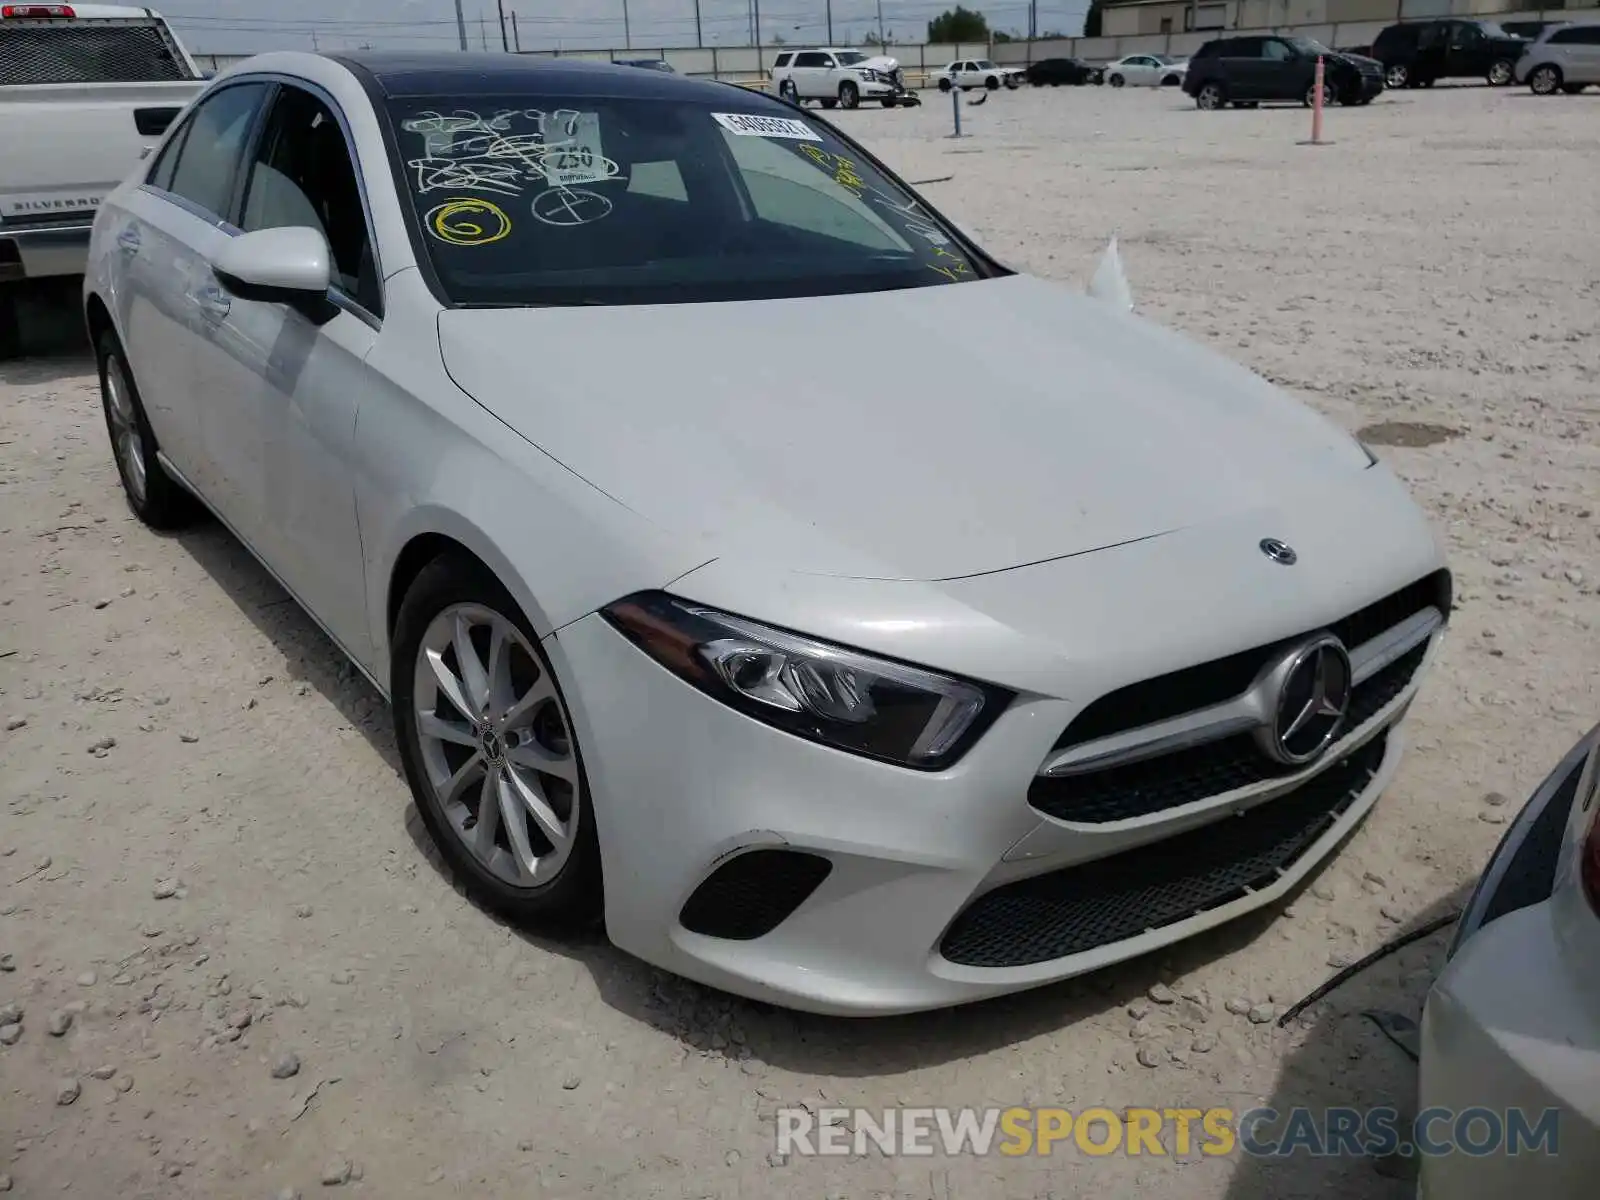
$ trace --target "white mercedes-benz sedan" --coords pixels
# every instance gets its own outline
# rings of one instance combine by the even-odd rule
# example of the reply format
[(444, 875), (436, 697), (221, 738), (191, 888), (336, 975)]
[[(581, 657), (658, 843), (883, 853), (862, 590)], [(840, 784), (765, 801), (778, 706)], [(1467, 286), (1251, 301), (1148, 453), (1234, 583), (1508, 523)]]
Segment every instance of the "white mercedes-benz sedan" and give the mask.
[[(1248, 371), (1115, 305), (1004, 268), (859, 146), (812, 115), (734, 86), (593, 63), (492, 56), (268, 53), (218, 76), (96, 217), (85, 295), (112, 447), (132, 510), (154, 528), (212, 509), (390, 700), (409, 787), (445, 858), (484, 903), (522, 922), (602, 917), (615, 944), (650, 962), (727, 990), (813, 1011), (872, 1015), (937, 1007), (1058, 980), (1167, 944), (1275, 900), (1310, 872), (1371, 809), (1402, 755), (1400, 722), (1445, 628), (1452, 586), (1437, 539), (1399, 481), (1353, 438)], [(817, 363), (831, 376), (883, 381), (869, 392), (818, 385)]]

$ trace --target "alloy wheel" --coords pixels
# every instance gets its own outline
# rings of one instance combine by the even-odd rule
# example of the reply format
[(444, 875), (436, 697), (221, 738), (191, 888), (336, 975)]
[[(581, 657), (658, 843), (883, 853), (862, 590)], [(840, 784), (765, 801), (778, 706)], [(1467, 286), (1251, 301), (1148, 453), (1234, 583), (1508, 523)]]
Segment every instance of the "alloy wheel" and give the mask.
[(1541, 66), (1533, 71), (1529, 79), (1530, 89), (1537, 95), (1551, 95), (1558, 89), (1560, 82), (1559, 73), (1551, 66)]
[(576, 845), (580, 819), (580, 773), (569, 718), (553, 681), (519, 628), (505, 616), (484, 605), (468, 603), (446, 607), (429, 623), (416, 653), (411, 714), (427, 780), (447, 826), (478, 863), (499, 880), (516, 888), (536, 888), (552, 882), (561, 872)]
[(1209, 83), (1202, 87), (1197, 97), (1197, 104), (1199, 108), (1210, 111), (1221, 108), (1226, 100), (1220, 85)]
[(148, 472), (144, 444), (135, 412), (125, 371), (119, 356), (113, 355), (107, 359), (105, 393), (106, 407), (111, 422), (113, 449), (130, 493), (136, 504), (143, 504), (148, 490)]
[(1409, 76), (1408, 69), (1403, 65), (1396, 64), (1387, 68), (1385, 77), (1387, 88), (1396, 89), (1406, 86)]
[(1511, 82), (1513, 74), (1513, 65), (1510, 61), (1502, 59), (1494, 62), (1491, 66), (1488, 73), (1488, 82), (1493, 86), (1505, 86)]

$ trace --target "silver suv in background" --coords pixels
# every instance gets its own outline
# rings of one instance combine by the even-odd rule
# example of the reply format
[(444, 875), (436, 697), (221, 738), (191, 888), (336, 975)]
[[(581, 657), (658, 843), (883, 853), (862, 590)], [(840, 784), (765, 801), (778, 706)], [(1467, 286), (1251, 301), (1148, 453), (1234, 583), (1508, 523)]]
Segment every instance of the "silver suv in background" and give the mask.
[(1527, 84), (1535, 94), (1550, 95), (1559, 91), (1575, 95), (1591, 84), (1600, 84), (1600, 23), (1573, 23), (1557, 25), (1543, 30), (1539, 39), (1527, 49), (1515, 66), (1515, 81)]

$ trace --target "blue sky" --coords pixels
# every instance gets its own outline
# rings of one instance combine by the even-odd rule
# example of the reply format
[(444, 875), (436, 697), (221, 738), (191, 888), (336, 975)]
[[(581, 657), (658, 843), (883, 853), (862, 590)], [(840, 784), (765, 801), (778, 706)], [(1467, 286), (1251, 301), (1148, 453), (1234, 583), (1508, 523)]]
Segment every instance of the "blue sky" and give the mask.
[[(454, 0), (348, 0), (332, 5), (319, 0), (171, 0), (171, 7), (160, 6), (194, 53), (236, 53), (278, 48), (350, 48), (368, 44), (377, 48), (446, 49), (459, 45)], [(523, 49), (624, 47), (624, 0), (563, 0), (558, 17), (544, 0), (504, 0), (508, 27), (514, 11)], [(695, 0), (626, 0), (628, 34), (635, 49), (696, 45)], [(826, 0), (762, 0), (761, 11), (762, 41), (821, 44), (827, 39)], [(751, 29), (749, 0), (700, 0), (700, 29), (705, 45), (748, 45)], [(884, 32), (899, 41), (922, 41), (928, 20), (953, 5), (955, 0), (882, 0)], [(840, 44), (858, 43), (878, 27), (876, 0), (833, 0), (833, 40)], [(1039, 0), (1039, 31), (1078, 35), (1088, 0)], [(495, 0), (462, 0), (470, 46), (500, 47)], [(1025, 34), (1028, 20), (1028, 0), (963, 1), (970, 7), (986, 13), (993, 27)]]

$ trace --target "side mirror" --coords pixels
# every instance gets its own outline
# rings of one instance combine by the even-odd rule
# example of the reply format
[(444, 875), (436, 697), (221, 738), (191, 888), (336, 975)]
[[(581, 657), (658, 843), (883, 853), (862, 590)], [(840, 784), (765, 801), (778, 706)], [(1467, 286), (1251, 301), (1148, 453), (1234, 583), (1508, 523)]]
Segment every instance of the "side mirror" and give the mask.
[(258, 230), (233, 237), (213, 258), (211, 265), (221, 285), (241, 299), (304, 306), (307, 302), (325, 298), (331, 283), (330, 251), (325, 236), (317, 229), (301, 226)]

